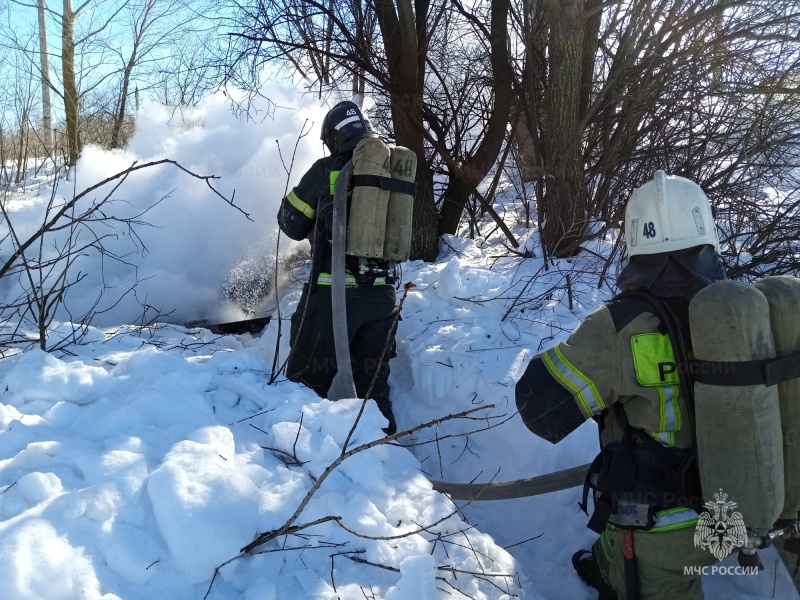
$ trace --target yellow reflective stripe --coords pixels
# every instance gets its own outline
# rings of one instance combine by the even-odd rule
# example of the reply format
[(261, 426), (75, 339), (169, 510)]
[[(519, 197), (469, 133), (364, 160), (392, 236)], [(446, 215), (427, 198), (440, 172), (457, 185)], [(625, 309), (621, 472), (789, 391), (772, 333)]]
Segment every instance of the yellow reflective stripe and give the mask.
[(681, 420), (681, 416), (677, 398), (678, 396), (678, 390), (677, 386), (660, 386), (655, 388), (659, 394), (660, 402), (660, 418), (659, 429), (655, 432), (651, 432), (651, 436), (657, 441), (665, 445), (671, 446), (675, 446), (675, 431), (680, 430)]
[(679, 432), (682, 428), (682, 414), (680, 410), (680, 406), (678, 400), (678, 386), (673, 386), (674, 392), (672, 398), (672, 405), (674, 413), (674, 430)]
[(654, 438), (660, 443), (665, 446), (673, 447), (675, 444), (675, 432), (671, 431), (666, 432), (662, 432), (654, 433)]
[(334, 196), (335, 190), (335, 182), (340, 172), (341, 171), (331, 171), (329, 175), (329, 186), (330, 194)]
[[(332, 285), (333, 276), (329, 273), (320, 273), (317, 280), (317, 284), (328, 286)], [(358, 285), (354, 276), (348, 273), (345, 277), (345, 285), (350, 286), (354, 286)], [(386, 282), (385, 277), (379, 277), (374, 280), (373, 286), (387, 285)], [(306, 283), (309, 283), (307, 279)]]
[[(320, 273), (317, 282), (320, 285), (332, 285), (333, 278), (332, 274), (328, 273)], [(346, 273), (345, 280), (345, 285), (357, 285), (356, 278), (352, 275)]]
[(697, 513), (693, 510), (685, 508), (678, 507), (656, 512), (656, 526), (644, 533), (670, 531), (695, 526), (699, 518)]
[(315, 212), (313, 208), (310, 205), (303, 201), (298, 197), (293, 189), (286, 197), (286, 200), (295, 208), (305, 216), (311, 219), (314, 218)]
[(603, 530), (605, 531), (600, 535), (600, 548), (608, 562), (613, 562), (613, 558), (615, 554), (615, 551), (610, 540), (608, 536), (607, 530)]
[(572, 392), (575, 397), (584, 416), (588, 418), (604, 410), (606, 406), (594, 382), (573, 365), (563, 354), (558, 346), (542, 353), (542, 359), (551, 375), (558, 380), (561, 384)]

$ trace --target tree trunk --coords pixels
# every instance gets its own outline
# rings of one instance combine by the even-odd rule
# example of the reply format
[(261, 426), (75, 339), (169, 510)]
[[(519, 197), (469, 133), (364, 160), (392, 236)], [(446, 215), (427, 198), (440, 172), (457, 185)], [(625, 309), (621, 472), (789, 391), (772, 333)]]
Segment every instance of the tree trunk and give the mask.
[(43, 132), (43, 140), (45, 155), (50, 155), (53, 149), (52, 130), (52, 116), (50, 92), (48, 51), (47, 44), (44, 0), (38, 0), (38, 13), (40, 56), (42, 99), (42, 106), (43, 118), (42, 122)]
[(439, 254), (439, 238), (436, 225), (437, 217), (433, 187), (433, 179), (431, 171), (427, 167), (423, 153), (417, 164), (422, 164), (424, 168), (417, 174), (416, 185), (416, 191), (414, 203), (414, 220), (410, 256), (410, 260), (422, 260), (428, 262), (435, 261)]
[(67, 147), (67, 166), (74, 166), (77, 162), (81, 147), (79, 128), (79, 100), (75, 78), (74, 65), (74, 22), (75, 16), (73, 12), (71, 0), (64, 0), (63, 4), (62, 27), (62, 72), (64, 89)]
[(423, 127), (423, 85), (425, 69), (425, 59), (427, 3), (418, 1), (415, 13), (410, 0), (397, 0), (396, 4), (388, 0), (375, 0), (375, 11), (382, 34), (389, 67), (389, 79), (388, 86), (391, 99), (391, 109), (397, 143), (414, 151), (417, 156), (416, 190), (414, 202), (413, 223), (410, 258), (432, 261), (438, 256), (438, 237), (436, 227), (436, 213), (433, 192), (433, 177), (426, 160)]
[(156, 0), (148, 0), (142, 8), (140, 19), (134, 26), (134, 39), (130, 57), (124, 68), (119, 102), (118, 103), (118, 108), (114, 117), (111, 139), (111, 148), (117, 148), (121, 146), (121, 133), (125, 118), (127, 104), (127, 100), (132, 72), (137, 63), (139, 52), (142, 42), (151, 23), (150, 18), (151, 12), (155, 5)]
[(433, 177), (425, 159), (425, 146), (420, 124), (422, 123), (422, 94), (411, 94), (398, 91), (392, 94), (392, 114), (397, 144), (413, 150), (417, 156), (416, 192), (414, 197), (413, 224), (410, 258), (431, 261), (435, 260), (439, 253), (438, 236), (436, 228), (437, 218), (433, 189)]
[(123, 78), (117, 112), (114, 116), (111, 138), (111, 148), (119, 148), (121, 145), (120, 140), (122, 127), (124, 123), (127, 102), (127, 98), (131, 74), (136, 61), (136, 46), (134, 46), (130, 59), (126, 65), (123, 74)]
[(21, 183), (25, 178), (27, 149), (27, 141), (26, 126), (28, 119), (28, 110), (26, 106), (23, 111), (20, 121), (19, 130), (19, 144), (16, 165), (16, 173), (14, 183), (17, 184)]
[(543, 244), (551, 256), (566, 257), (574, 255), (583, 241), (587, 230), (586, 197), (583, 175), (581, 140), (580, 109), (582, 97), (583, 54), (585, 17), (583, 0), (548, 0), (547, 8), (551, 27), (550, 62), (550, 77), (545, 96), (548, 119), (544, 135), (546, 183), (544, 203), (545, 221), (541, 235)]
[(5, 130), (0, 122), (0, 185), (6, 185), (7, 176), (7, 161), (5, 141)]
[(603, 0), (585, 0), (583, 34), (583, 46), (581, 50), (582, 55), (581, 96), (579, 108), (581, 117), (586, 114), (590, 104), (591, 92), (595, 66), (595, 52), (598, 46), (598, 40), (600, 36), (600, 29), (602, 22), (602, 10)]
[(525, 109), (524, 100), (517, 97), (512, 108), (511, 121), (517, 120), (517, 126), (514, 131), (514, 140), (516, 149), (516, 153), (514, 159), (522, 181), (527, 183), (535, 180), (539, 171), (538, 167), (539, 163), (536, 150), (536, 141), (531, 133), (532, 127)]
[(493, 0), (491, 6), (491, 19), (490, 36), (494, 105), (486, 125), (483, 139), (474, 154), (451, 174), (440, 208), (438, 230), (440, 234), (444, 233), (455, 234), (469, 196), (490, 170), (501, 150), (509, 120), (512, 97), (512, 75), (508, 53), (508, 16), (509, 4), (508, 0)]

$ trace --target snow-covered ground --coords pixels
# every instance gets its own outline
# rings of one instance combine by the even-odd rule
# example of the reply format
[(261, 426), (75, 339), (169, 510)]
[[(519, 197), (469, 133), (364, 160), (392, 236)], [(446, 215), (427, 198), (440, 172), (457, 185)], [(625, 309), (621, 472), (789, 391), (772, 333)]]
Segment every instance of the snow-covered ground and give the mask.
[[(222, 599), (345, 599), (430, 600), (448, 597), (586, 599), (597, 597), (573, 573), (569, 556), (594, 540), (578, 507), (580, 488), (520, 500), (456, 503), (433, 489), (428, 478), (460, 482), (517, 479), (587, 463), (597, 451), (596, 426), (589, 421), (557, 446), (534, 437), (515, 414), (513, 386), (534, 353), (562, 339), (613, 291), (597, 284), (609, 241), (598, 242), (574, 261), (557, 261), (545, 272), (536, 234), (513, 220), (519, 203), (509, 198), (506, 213), (519, 240), (535, 256), (523, 259), (505, 250), (502, 235), (488, 222), (481, 227), (487, 239), (446, 238), (437, 263), (404, 263), (402, 283), (414, 282), (404, 301), (390, 383), (400, 429), (442, 420), (390, 444), (377, 444), (384, 421), (374, 405), (350, 399), (332, 403), (272, 372), (288, 353), (288, 319), (300, 295), (290, 276), (283, 287), (279, 311), (261, 335), (218, 336), (206, 329), (164, 324), (145, 328), (122, 325), (137, 320), (136, 302), (120, 302), (68, 352), (29, 351), (0, 359), (0, 596), (3, 600)], [(103, 179), (136, 159), (168, 156), (201, 173), (225, 174), (218, 187), (224, 192), (236, 187), (236, 203), (253, 217), (253, 224), (207, 191), (164, 169), (126, 182), (119, 192), (134, 208), (176, 189), (148, 218), (160, 227), (141, 233), (148, 252), (138, 259), (141, 294), (177, 322), (241, 317), (219, 297), (230, 268), (274, 248), (276, 204), (284, 193), (286, 174), (275, 167), (277, 138), (287, 163), (298, 129), (315, 108), (255, 124), (236, 121), (215, 103), (199, 115), (204, 129), (177, 128), (155, 111), (145, 116), (126, 154), (88, 149), (78, 167), (76, 189)], [(714, 575), (703, 579), (707, 598), (798, 598), (774, 550), (761, 552), (765, 568), (758, 576)], [(17, 227), (30, 230), (48, 194), (46, 182), (15, 194)], [(255, 536), (285, 526), (302, 505), (292, 523), (300, 529), (261, 545), (253, 555), (234, 559)], [(298, 152), (294, 170), (300, 173), (319, 153), (316, 125)], [(121, 290), (132, 281), (126, 266), (105, 265)], [(73, 297), (79, 303), (93, 300), (89, 281)], [(49, 333), (55, 341), (73, 330), (64, 323)], [(441, 420), (473, 408), (472, 419)], [(87, 256), (84, 270), (96, 276), (98, 268)], [(19, 291), (8, 283), (0, 291), (9, 298)], [(348, 450), (365, 448), (329, 469)], [(570, 273), (571, 300), (564, 282)]]

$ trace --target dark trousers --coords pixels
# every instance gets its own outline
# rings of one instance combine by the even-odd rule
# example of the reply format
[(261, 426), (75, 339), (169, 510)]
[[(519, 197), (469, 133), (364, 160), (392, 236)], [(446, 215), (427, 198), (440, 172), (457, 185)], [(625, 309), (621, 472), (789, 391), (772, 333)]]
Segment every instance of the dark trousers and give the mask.
[[(394, 286), (390, 285), (374, 286), (354, 286), (346, 288), (347, 326), (351, 359), (351, 367), (358, 397), (364, 398), (371, 385), (370, 397), (375, 400), (383, 413), (390, 412), (389, 368), (388, 361), (396, 353), (394, 335), (387, 344), (396, 313), (396, 300)], [(311, 293), (307, 284), (291, 320), (290, 341), (291, 349), (286, 372), (289, 380), (301, 382), (313, 389), (322, 397), (326, 397), (337, 369), (333, 331), (333, 321), (330, 286), (320, 285)]]

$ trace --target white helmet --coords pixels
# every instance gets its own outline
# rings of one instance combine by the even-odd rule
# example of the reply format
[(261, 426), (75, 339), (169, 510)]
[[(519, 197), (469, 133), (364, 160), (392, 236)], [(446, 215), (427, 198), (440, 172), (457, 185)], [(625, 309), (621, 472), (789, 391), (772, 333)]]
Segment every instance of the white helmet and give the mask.
[(683, 177), (667, 175), (661, 170), (655, 172), (654, 179), (634, 191), (627, 203), (625, 211), (625, 233), (629, 256), (669, 252), (708, 244), (720, 251), (716, 228), (707, 196), (697, 184)]

